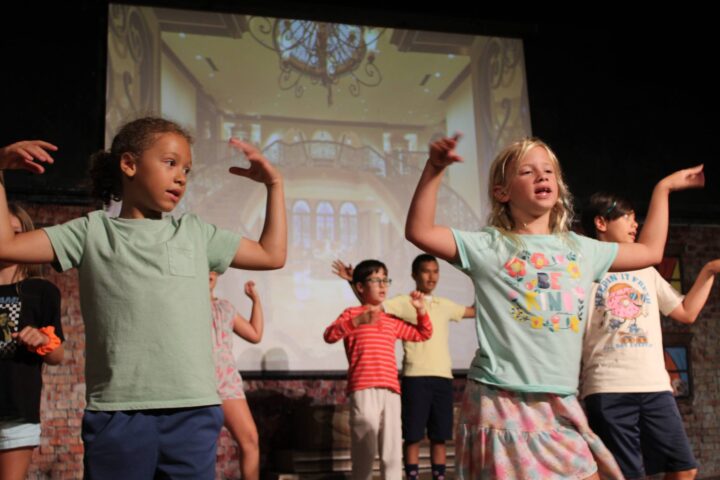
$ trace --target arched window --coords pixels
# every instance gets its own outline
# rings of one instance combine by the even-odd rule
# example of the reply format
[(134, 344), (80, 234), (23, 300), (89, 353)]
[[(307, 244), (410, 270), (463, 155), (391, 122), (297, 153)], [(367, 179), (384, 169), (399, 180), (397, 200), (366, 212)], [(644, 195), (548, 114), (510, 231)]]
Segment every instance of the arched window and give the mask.
[(334, 210), (331, 204), (325, 200), (318, 203), (316, 210), (316, 240), (327, 240), (332, 241), (334, 238)]
[(339, 225), (340, 231), (340, 240), (343, 247), (351, 247), (356, 244), (358, 236), (358, 215), (357, 208), (353, 203), (345, 202), (340, 206), (340, 221)]
[(311, 240), (311, 228), (310, 219), (311, 210), (309, 204), (303, 200), (297, 200), (292, 207), (292, 246), (300, 246), (304, 248), (310, 248)]
[(337, 154), (336, 145), (332, 136), (328, 131), (320, 130), (313, 133), (310, 149), (311, 156), (315, 159), (328, 160), (332, 160), (336, 158)]

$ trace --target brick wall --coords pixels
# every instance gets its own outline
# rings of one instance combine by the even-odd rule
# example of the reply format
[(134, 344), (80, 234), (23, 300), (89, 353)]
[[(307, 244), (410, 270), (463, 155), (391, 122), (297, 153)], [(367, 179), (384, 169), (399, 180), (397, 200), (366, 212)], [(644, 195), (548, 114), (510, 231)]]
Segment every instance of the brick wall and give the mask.
[[(687, 326), (668, 321), (663, 324), (665, 332), (691, 332), (693, 336), (691, 347), (691, 362), (694, 386), (694, 394), (692, 400), (679, 402), (680, 410), (697, 459), (700, 463), (699, 478), (706, 478), (712, 476), (720, 476), (720, 387), (720, 328), (720, 282), (717, 278), (708, 301), (694, 325)], [(720, 257), (720, 226), (673, 226), (667, 247), (668, 251), (679, 252), (682, 260), (684, 292), (688, 291), (704, 264), (708, 261)]]
[[(30, 479), (82, 479), (82, 446), (79, 432), (85, 392), (83, 380), (84, 356), (84, 331), (80, 314), (77, 275), (73, 272), (61, 275), (49, 270), (47, 277), (59, 287), (63, 295), (62, 320), (66, 338), (66, 357), (62, 365), (45, 369), (42, 413), (43, 435), (41, 447), (34, 452)], [(699, 478), (705, 478), (720, 475), (720, 420), (717, 415), (720, 402), (720, 330), (720, 288), (715, 284), (708, 304), (693, 327), (669, 325), (667, 330), (675, 332), (689, 331), (695, 335), (692, 344), (692, 372), (694, 376), (694, 398), (680, 404), (688, 433), (701, 466)], [(249, 402), (259, 428), (263, 464), (270, 462), (273, 450), (293, 445), (300, 433), (293, 431), (292, 413), (308, 405), (331, 405), (345, 402), (345, 381), (324, 379), (302, 380), (258, 380), (245, 381)], [(706, 261), (720, 257), (720, 226), (672, 226), (668, 246), (682, 256), (684, 285), (688, 288)], [(29, 212), (38, 224), (55, 224), (82, 215), (88, 208), (78, 207), (29, 205)], [(219, 444), (217, 479), (239, 478), (237, 448), (224, 430)], [(462, 389), (462, 381), (456, 381), (457, 390)]]

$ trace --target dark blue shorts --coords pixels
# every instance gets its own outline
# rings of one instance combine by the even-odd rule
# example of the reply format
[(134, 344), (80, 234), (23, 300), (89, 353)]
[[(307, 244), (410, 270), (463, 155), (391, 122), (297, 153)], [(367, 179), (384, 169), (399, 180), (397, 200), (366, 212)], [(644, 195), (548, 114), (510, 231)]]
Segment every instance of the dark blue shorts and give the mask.
[(452, 439), (453, 415), (453, 391), (451, 379), (440, 377), (403, 377), (401, 388), (402, 410), (402, 428), (404, 440), (409, 443), (420, 442), (425, 436), (426, 427), (428, 437), (431, 441), (442, 442)]
[(683, 426), (681, 417), (675, 400), (671, 393), (666, 391), (646, 393), (600, 393), (587, 396), (584, 401), (590, 426), (610, 450), (627, 478), (638, 478), (663, 472), (678, 472), (697, 468), (697, 464)]
[(82, 437), (85, 449), (84, 466), (86, 480), (114, 480), (166, 478), (194, 480), (199, 479), (213, 480), (215, 476), (216, 450), (219, 433), (223, 423), (223, 414), (220, 406), (192, 408), (127, 411), (85, 411), (82, 422)]

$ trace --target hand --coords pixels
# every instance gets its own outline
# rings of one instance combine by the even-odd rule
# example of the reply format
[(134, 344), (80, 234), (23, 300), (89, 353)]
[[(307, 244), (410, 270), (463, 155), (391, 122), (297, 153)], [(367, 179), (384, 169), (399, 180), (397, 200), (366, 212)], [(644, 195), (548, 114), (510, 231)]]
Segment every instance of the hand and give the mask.
[(423, 293), (417, 290), (410, 292), (411, 304), (416, 310), (419, 315), (424, 315), (426, 312)]
[(697, 166), (681, 170), (680, 170), (666, 177), (660, 181), (660, 184), (664, 185), (671, 191), (676, 191), (680, 190), (704, 187), (705, 181), (704, 173), (703, 171), (704, 165), (699, 165)]
[(428, 161), (430, 164), (437, 168), (442, 169), (456, 162), (462, 162), (463, 160), (454, 150), (458, 142), (461, 137), (461, 133), (457, 133), (452, 137), (445, 137), (430, 144), (430, 153)]
[(380, 306), (371, 305), (367, 307), (365, 311), (352, 319), (353, 323), (356, 327), (361, 325), (368, 324), (373, 324), (377, 322), (380, 318), (381, 310)]
[(233, 174), (245, 177), (257, 182), (263, 183), (269, 186), (279, 182), (283, 179), (280, 174), (255, 146), (231, 137), (230, 142), (231, 146), (245, 155), (250, 162), (250, 167), (246, 168), (236, 167), (230, 167), (229, 172)]
[(45, 151), (57, 151), (57, 147), (47, 142), (39, 140), (17, 142), (0, 149), (0, 170), (25, 170), (39, 174), (43, 173), (45, 169), (42, 163), (50, 164), (54, 163), (54, 159)]
[(257, 300), (259, 296), (255, 288), (255, 282), (251, 280), (245, 283), (244, 287), (244, 291), (247, 296), (253, 301)]
[(42, 333), (36, 328), (27, 326), (19, 332), (12, 334), (12, 337), (22, 345), (33, 348), (36, 348), (47, 344), (51, 340), (46, 335)]
[(332, 270), (334, 274), (343, 279), (351, 282), (353, 275), (353, 268), (351, 264), (346, 265), (339, 259), (337, 259), (332, 262)]

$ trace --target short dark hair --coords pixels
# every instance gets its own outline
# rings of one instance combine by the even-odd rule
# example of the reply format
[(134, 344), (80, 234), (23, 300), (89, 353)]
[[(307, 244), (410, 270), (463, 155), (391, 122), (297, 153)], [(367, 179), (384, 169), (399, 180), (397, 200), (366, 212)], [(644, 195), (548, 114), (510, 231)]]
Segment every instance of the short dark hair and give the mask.
[(585, 235), (593, 238), (597, 238), (597, 233), (595, 225), (595, 218), (599, 216), (608, 221), (614, 220), (634, 211), (631, 203), (625, 198), (618, 195), (605, 192), (596, 192), (590, 198), (583, 210), (581, 222)]
[(413, 275), (418, 274), (423, 263), (432, 262), (438, 263), (437, 259), (435, 256), (425, 253), (424, 253), (415, 257), (412, 263), (411, 271)]
[(361, 283), (368, 279), (374, 272), (383, 271), (387, 275), (388, 271), (386, 266), (382, 261), (371, 259), (364, 260), (357, 264), (353, 271), (353, 276), (352, 280), (353, 284)]

